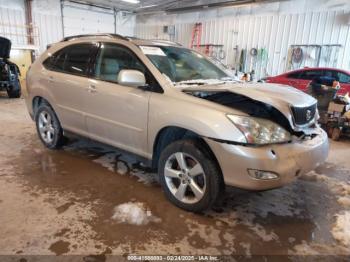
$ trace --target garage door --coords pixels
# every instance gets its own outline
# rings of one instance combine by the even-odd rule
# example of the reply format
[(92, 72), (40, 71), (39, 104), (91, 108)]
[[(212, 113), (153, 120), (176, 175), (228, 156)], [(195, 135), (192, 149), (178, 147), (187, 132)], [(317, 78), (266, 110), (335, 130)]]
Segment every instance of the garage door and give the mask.
[(115, 23), (113, 11), (107, 9), (97, 8), (89, 6), (71, 3), (65, 3), (63, 6), (63, 14), (64, 36), (94, 33), (115, 33)]

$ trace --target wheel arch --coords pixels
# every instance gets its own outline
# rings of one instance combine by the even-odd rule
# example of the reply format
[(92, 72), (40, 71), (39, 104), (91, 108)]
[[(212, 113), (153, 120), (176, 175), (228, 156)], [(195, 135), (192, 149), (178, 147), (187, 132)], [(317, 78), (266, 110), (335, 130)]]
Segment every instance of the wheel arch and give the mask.
[(221, 169), (219, 163), (215, 155), (208, 144), (206, 142), (201, 135), (191, 130), (177, 126), (167, 126), (159, 130), (157, 134), (153, 143), (152, 162), (152, 168), (157, 168), (160, 155), (162, 151), (165, 147), (173, 142), (184, 139), (193, 139), (198, 141), (204, 148), (210, 157), (212, 157), (216, 163), (221, 172)]
[(54, 111), (56, 115), (57, 113), (56, 111), (50, 102), (46, 99), (43, 97), (39, 95), (38, 95), (34, 97), (33, 97), (32, 101), (32, 105), (33, 115), (35, 116), (36, 111), (42, 103), (44, 103), (51, 107), (53, 111)]

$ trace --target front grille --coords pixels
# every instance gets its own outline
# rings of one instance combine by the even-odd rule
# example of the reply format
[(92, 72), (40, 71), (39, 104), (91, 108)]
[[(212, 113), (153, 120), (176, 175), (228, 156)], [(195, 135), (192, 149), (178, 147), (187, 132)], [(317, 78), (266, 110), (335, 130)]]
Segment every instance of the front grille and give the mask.
[(291, 108), (293, 115), (294, 121), (296, 125), (303, 125), (307, 124), (313, 120), (315, 116), (317, 105), (318, 104), (314, 104), (314, 105), (307, 107), (291, 107)]

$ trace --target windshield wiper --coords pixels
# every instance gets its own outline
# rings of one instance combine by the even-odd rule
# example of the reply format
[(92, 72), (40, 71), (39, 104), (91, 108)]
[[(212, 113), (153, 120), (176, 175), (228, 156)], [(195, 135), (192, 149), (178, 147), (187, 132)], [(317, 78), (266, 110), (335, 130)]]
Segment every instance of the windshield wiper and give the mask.
[(183, 85), (214, 85), (223, 84), (226, 82), (221, 80), (215, 79), (198, 79), (196, 80), (186, 80), (172, 83), (176, 86)]

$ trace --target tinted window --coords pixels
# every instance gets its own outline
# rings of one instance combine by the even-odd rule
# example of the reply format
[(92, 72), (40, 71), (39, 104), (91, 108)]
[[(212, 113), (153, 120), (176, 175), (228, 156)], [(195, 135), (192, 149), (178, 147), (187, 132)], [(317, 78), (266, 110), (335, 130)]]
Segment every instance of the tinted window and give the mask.
[(59, 71), (67, 72), (72, 74), (81, 75), (86, 75), (90, 61), (93, 57), (94, 44), (75, 44), (77, 45), (72, 45), (64, 48), (57, 52), (47, 59), (43, 63), (45, 67), (52, 70)]
[(323, 71), (321, 70), (305, 70), (307, 71), (303, 71), (300, 75), (299, 78), (302, 79), (307, 80), (311, 80), (317, 77), (319, 77), (323, 75)]
[(54, 55), (50, 56), (43, 62), (44, 67), (48, 69), (51, 69), (53, 67), (55, 60), (56, 56)]
[(287, 78), (299, 79), (299, 77), (301, 73), (299, 70), (298, 72), (296, 72), (288, 74)]
[(331, 70), (325, 70), (323, 74), (323, 75), (328, 77), (337, 78), (336, 72)]
[(67, 58), (69, 49), (64, 49), (66, 50), (63, 50), (57, 54), (54, 64), (51, 67), (51, 69), (60, 71), (64, 71), (65, 67), (65, 62)]
[(337, 72), (337, 75), (340, 83), (350, 83), (350, 75), (348, 75), (344, 73), (340, 72)]
[(131, 69), (138, 70), (144, 73), (147, 79), (146, 69), (142, 62), (137, 58), (135, 54), (128, 49), (122, 46), (113, 44), (104, 43), (102, 44), (98, 55), (96, 60), (95, 71), (95, 77), (99, 79), (108, 81), (117, 82), (117, 78), (120, 71), (124, 69)]

